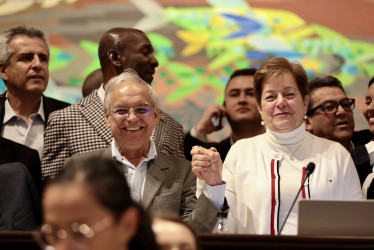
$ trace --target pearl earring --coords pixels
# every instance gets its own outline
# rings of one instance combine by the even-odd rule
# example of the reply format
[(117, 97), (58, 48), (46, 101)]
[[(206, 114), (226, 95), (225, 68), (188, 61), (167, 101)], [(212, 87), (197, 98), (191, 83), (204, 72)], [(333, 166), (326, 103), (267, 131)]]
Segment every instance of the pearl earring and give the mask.
[(307, 119), (307, 115), (305, 113), (304, 118), (305, 121)]
[(263, 120), (261, 122), (262, 127), (263, 126), (265, 125), (265, 124)]

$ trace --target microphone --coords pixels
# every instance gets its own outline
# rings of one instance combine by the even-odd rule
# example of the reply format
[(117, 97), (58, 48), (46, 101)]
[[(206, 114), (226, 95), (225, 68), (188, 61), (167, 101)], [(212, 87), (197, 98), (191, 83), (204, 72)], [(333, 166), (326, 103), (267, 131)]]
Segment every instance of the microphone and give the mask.
[(304, 186), (305, 182), (314, 171), (315, 167), (315, 163), (311, 162), (307, 164), (306, 171), (306, 175), (297, 194), (292, 204), (290, 209), (289, 210), (287, 215), (281, 227), (279, 234), (280, 235), (290, 214), (290, 213), (292, 210), (301, 191), (303, 186)]

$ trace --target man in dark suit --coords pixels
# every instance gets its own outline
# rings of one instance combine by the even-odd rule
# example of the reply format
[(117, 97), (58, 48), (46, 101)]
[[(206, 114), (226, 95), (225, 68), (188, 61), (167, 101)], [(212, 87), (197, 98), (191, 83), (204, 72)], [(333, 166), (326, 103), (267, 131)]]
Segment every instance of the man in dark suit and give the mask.
[[(213, 105), (206, 110), (197, 125), (188, 132), (185, 138), (185, 155), (186, 159), (191, 160), (191, 156), (190, 152), (193, 146), (198, 145), (206, 148), (215, 147), (220, 154), (222, 161), (224, 161), (226, 156), (232, 145), (238, 140), (255, 136), (265, 132), (265, 128), (261, 124), (261, 117), (256, 106), (256, 103), (254, 95), (253, 79), (256, 72), (255, 68), (237, 70), (231, 75), (224, 92), (225, 100), (223, 105)], [(222, 126), (224, 117), (227, 118), (231, 128), (231, 135), (225, 139), (219, 142), (207, 142), (207, 135), (208, 135), (223, 128)], [(216, 119), (221, 120), (217, 126), (213, 123), (212, 119)]]
[(220, 210), (203, 194), (197, 200), (195, 194), (196, 178), (191, 171), (190, 162), (182, 158), (165, 154), (157, 150), (154, 142), (151, 138), (153, 127), (157, 125), (160, 116), (157, 99), (152, 88), (145, 82), (132, 70), (125, 70), (125, 72), (110, 80), (107, 85), (104, 102), (106, 125), (114, 136), (109, 148), (101, 149), (83, 154), (76, 155), (66, 160), (63, 168), (67, 168), (72, 164), (86, 164), (93, 157), (101, 157), (115, 160), (123, 171), (127, 179), (133, 199), (141, 204), (146, 210), (151, 211), (167, 210), (179, 214), (199, 232), (210, 232), (215, 224), (217, 214)]
[[(139, 30), (128, 28), (114, 28), (104, 33), (99, 44), (99, 55), (104, 81), (102, 86), (77, 103), (65, 109), (59, 111), (52, 114), (49, 120), (45, 136), (45, 144), (42, 161), (42, 176), (43, 180), (55, 177), (62, 169), (64, 160), (73, 155), (108, 147), (113, 139), (110, 130), (105, 126), (103, 101), (106, 89), (106, 83), (113, 77), (118, 75), (128, 68), (135, 70), (144, 81), (151, 85), (158, 62), (154, 56), (154, 50), (152, 44), (144, 33)], [(155, 142), (157, 150), (166, 154), (184, 157), (183, 145), (184, 133), (182, 125), (175, 120), (167, 113), (160, 110), (160, 119), (153, 131), (152, 137)]]
[(41, 158), (44, 140), (44, 132), (49, 114), (54, 111), (68, 106), (70, 104), (42, 96), (48, 84), (49, 76), (48, 64), (49, 62), (49, 49), (47, 40), (43, 32), (35, 27), (23, 26), (17, 26), (6, 31), (0, 35), (0, 74), (6, 85), (7, 91), (0, 96), (0, 126), (1, 136), (22, 144), (37, 150)]

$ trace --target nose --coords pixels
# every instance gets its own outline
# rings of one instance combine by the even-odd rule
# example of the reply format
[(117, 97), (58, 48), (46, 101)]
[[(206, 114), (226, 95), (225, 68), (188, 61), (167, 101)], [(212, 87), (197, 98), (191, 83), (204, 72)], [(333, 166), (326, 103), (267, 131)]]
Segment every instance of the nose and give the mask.
[(152, 65), (156, 68), (157, 67), (159, 66), (158, 60), (156, 58), (154, 54), (153, 53), (151, 60)]
[(276, 105), (278, 108), (284, 108), (286, 105), (286, 101), (284, 97), (282, 97), (284, 96), (280, 94), (277, 96), (277, 100)]
[(339, 104), (338, 105), (337, 109), (336, 114), (343, 114), (347, 112), (348, 111), (345, 111), (343, 107)]
[(32, 68), (40, 68), (41, 66), (41, 61), (38, 55), (36, 54), (35, 54), (32, 61)]
[(127, 119), (127, 121), (132, 121), (137, 120), (138, 117), (136, 115), (135, 110), (131, 108), (129, 111)]
[(247, 97), (244, 91), (241, 91), (239, 97), (239, 102), (242, 103), (246, 103), (247, 101), (246, 97), (247, 99)]

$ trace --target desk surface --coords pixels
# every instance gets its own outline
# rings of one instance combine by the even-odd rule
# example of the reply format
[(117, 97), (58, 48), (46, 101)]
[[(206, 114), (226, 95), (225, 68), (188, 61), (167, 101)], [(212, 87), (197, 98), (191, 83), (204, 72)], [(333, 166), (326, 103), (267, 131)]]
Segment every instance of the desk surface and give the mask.
[[(199, 234), (199, 239), (203, 250), (214, 250), (233, 249), (237, 250), (246, 249), (300, 249), (305, 250), (316, 249), (320, 250), (325, 249), (374, 249), (374, 238), (361, 238), (339, 237), (309, 237), (287, 236), (250, 235), (225, 235)], [(0, 231), (0, 249), (5, 250), (9, 249), (16, 250), (40, 250), (35, 241), (33, 236), (36, 232), (24, 231)]]

